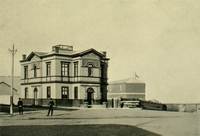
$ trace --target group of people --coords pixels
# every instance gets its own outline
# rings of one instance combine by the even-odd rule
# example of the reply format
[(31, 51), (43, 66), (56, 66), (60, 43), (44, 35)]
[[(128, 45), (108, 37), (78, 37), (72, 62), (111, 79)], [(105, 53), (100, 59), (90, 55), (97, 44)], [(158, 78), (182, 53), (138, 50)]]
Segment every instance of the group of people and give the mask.
[[(52, 116), (53, 116), (54, 102), (52, 98), (51, 97), (48, 103), (49, 108), (48, 106), (48, 112), (47, 116), (51, 115)], [(23, 102), (21, 98), (19, 98), (18, 105), (17, 103), (19, 114), (19, 115), (23, 115)]]

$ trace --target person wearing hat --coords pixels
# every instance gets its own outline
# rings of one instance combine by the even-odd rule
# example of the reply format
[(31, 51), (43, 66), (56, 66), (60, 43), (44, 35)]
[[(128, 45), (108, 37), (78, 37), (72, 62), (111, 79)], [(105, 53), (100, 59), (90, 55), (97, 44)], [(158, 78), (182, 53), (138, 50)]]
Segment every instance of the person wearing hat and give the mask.
[(48, 117), (51, 111), (51, 117), (53, 114), (53, 110), (54, 102), (52, 98), (50, 98), (50, 100), (48, 104), (49, 106), (48, 113), (47, 115)]
[(19, 98), (18, 105), (18, 107), (19, 115), (23, 115), (23, 103), (21, 99), (22, 98)]

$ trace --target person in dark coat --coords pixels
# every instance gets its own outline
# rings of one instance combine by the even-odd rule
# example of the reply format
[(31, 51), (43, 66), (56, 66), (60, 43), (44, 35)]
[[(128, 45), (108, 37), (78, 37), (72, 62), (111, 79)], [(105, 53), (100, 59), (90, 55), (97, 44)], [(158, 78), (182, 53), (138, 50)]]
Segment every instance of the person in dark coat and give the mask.
[(19, 98), (18, 105), (19, 115), (23, 115), (23, 103), (21, 99), (22, 98)]
[(51, 117), (53, 114), (53, 110), (54, 102), (51, 97), (50, 100), (48, 104), (49, 106), (48, 113), (47, 115), (48, 117), (51, 111)]

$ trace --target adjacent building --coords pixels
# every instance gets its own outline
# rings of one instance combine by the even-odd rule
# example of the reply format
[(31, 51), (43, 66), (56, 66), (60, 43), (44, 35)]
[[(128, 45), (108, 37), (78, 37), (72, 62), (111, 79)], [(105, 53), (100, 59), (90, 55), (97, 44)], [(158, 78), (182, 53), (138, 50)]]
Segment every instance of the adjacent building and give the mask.
[(145, 100), (145, 82), (139, 80), (135, 78), (130, 78), (126, 79), (117, 81), (114, 81), (109, 83), (108, 92), (108, 99), (118, 99), (122, 98), (127, 99), (138, 99)]
[[(11, 76), (0, 76), (0, 104), (4, 104), (8, 105), (10, 104), (11, 88)], [(13, 103), (16, 105), (18, 101), (20, 92), (20, 77), (16, 77), (15, 75), (14, 80), (13, 95)]]
[(81, 51), (74, 51), (73, 46), (63, 45), (57, 45), (52, 47), (52, 52), (31, 52), (28, 56), (24, 55), (22, 60), (20, 61), (21, 65), (21, 96), (25, 104), (42, 105), (46, 105), (48, 98), (53, 98), (57, 105), (74, 106), (79, 106), (84, 103), (88, 103), (90, 105), (95, 104), (99, 104), (103, 102), (107, 101), (107, 78), (108, 60), (109, 60), (106, 56), (106, 52), (100, 52), (92, 48), (87, 50)]

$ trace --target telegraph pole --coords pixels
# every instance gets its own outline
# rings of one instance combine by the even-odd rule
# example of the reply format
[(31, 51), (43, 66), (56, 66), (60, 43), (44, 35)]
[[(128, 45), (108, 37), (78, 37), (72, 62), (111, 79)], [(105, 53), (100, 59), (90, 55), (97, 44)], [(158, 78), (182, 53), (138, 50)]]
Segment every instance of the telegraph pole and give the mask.
[(13, 115), (13, 93), (14, 81), (13, 83), (14, 79), (14, 56), (17, 51), (14, 46), (14, 45), (13, 43), (13, 48), (8, 50), (11, 52), (12, 56), (12, 64), (11, 69), (12, 67), (11, 72), (11, 81), (12, 79), (11, 86), (10, 99), (10, 115)]

